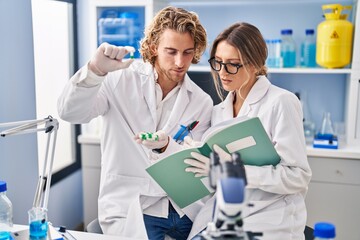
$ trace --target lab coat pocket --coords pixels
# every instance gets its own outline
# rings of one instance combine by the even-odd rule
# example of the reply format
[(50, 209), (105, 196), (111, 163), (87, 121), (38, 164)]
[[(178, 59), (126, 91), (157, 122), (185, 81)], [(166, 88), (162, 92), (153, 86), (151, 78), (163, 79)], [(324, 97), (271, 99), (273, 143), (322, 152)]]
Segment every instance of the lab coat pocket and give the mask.
[(285, 209), (287, 204), (283, 198), (281, 198), (274, 201), (275, 200), (265, 201), (251, 201), (252, 207), (249, 207), (249, 212), (248, 216), (244, 219), (246, 223), (255, 224), (260, 224), (260, 225), (264, 224), (275, 225), (279, 225), (283, 222)]

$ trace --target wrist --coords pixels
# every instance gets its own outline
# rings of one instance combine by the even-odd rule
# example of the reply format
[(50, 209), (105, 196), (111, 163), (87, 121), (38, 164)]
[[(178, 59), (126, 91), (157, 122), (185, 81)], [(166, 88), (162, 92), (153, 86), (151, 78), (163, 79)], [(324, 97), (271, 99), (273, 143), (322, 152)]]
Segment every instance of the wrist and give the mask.
[(167, 143), (162, 148), (154, 149), (152, 151), (157, 153), (161, 153), (165, 152), (165, 149), (166, 151), (168, 144), (169, 146), (169, 135), (167, 138)]
[(88, 64), (88, 69), (95, 74), (99, 76), (105, 76), (107, 73), (104, 72), (99, 69), (96, 65), (92, 64), (91, 60)]

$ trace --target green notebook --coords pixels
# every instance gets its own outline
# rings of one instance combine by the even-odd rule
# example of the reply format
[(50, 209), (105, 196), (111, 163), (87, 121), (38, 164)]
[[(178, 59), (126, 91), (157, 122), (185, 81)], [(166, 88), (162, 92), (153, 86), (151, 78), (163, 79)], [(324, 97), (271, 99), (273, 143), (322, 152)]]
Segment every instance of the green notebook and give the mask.
[(199, 152), (206, 156), (210, 155), (211, 149), (214, 144), (219, 145), (222, 149), (226, 150), (230, 153), (239, 152), (244, 163), (248, 165), (254, 165), (258, 166), (269, 165), (275, 165), (279, 163), (280, 158), (261, 123), (258, 117), (242, 120), (234, 119), (233, 124), (217, 127), (216, 130), (210, 132), (205, 138), (203, 147), (185, 149), (175, 153), (159, 161), (146, 169), (152, 177), (163, 189), (174, 202), (181, 208), (185, 207), (210, 194), (209, 188), (205, 186), (201, 178), (194, 177), (194, 173), (184, 172), (188, 165), (184, 163), (184, 159), (191, 158), (190, 152)]

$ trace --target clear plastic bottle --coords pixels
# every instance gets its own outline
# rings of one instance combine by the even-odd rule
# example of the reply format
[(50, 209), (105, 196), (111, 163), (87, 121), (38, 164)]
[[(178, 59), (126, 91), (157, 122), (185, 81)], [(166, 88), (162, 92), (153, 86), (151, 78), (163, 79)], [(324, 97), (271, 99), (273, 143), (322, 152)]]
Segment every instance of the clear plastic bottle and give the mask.
[(292, 36), (292, 29), (285, 29), (281, 30), (281, 55), (283, 62), (283, 66), (284, 68), (288, 68), (295, 67), (296, 65), (296, 44)]
[(319, 222), (315, 224), (314, 229), (314, 240), (331, 240), (335, 239), (336, 234), (335, 230), (335, 226), (331, 223), (325, 222)]
[(301, 66), (304, 67), (316, 67), (316, 40), (314, 34), (314, 29), (306, 29), (305, 32), (306, 35), (304, 41), (302, 42), (301, 49)]
[(283, 61), (281, 55), (281, 39), (275, 39), (274, 42), (275, 49), (274, 51), (275, 59), (274, 57), (274, 62), (275, 68), (279, 68), (283, 67)]
[(270, 68), (272, 68), (274, 64), (273, 65), (274, 53), (274, 48), (272, 44), (272, 40), (268, 39), (265, 40), (267, 46), (268, 54), (266, 61), (266, 65)]
[(270, 68), (278, 68), (282, 67), (281, 54), (281, 40), (279, 39), (268, 39), (267, 38), (266, 43), (268, 50), (268, 56), (266, 61), (266, 65)]
[(2, 181), (0, 181), (0, 240), (11, 240), (12, 238), (10, 234), (10, 229), (13, 225), (13, 209), (11, 201), (9, 199), (6, 194), (7, 188), (6, 182)]

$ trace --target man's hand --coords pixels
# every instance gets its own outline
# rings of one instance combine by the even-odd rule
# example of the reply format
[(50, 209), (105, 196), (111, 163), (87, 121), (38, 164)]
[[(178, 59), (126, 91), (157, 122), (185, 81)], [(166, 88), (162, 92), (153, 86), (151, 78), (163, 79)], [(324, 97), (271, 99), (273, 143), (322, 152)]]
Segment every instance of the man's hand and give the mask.
[(183, 145), (185, 148), (189, 148), (198, 147), (202, 146), (203, 143), (198, 141), (193, 140), (190, 136), (185, 136), (184, 138)]
[(148, 133), (140, 132), (139, 134), (135, 135), (134, 140), (135, 138), (136, 142), (143, 145), (149, 149), (153, 150), (156, 149), (162, 149), (166, 147), (168, 145), (169, 141), (169, 136), (162, 130), (160, 130), (154, 133)]
[[(184, 170), (187, 172), (191, 172), (195, 173), (195, 177), (197, 177), (208, 176), (210, 169), (210, 161), (209, 157), (207, 157), (197, 152), (191, 152), (191, 157), (192, 155), (193, 159), (186, 159), (185, 158), (184, 163), (191, 165)], [(214, 146), (213, 144), (213, 150), (217, 153), (218, 153), (220, 160), (220, 162), (231, 161), (231, 155), (224, 150), (222, 148), (215, 144)]]
[(126, 61), (122, 61), (124, 57), (129, 53), (135, 52), (134, 48), (129, 46), (121, 47), (114, 46), (107, 43), (102, 43), (97, 49), (95, 54), (89, 63), (89, 69), (97, 75), (99, 76), (103, 76), (110, 72), (121, 69), (127, 68), (132, 63), (134, 59), (130, 59)]

